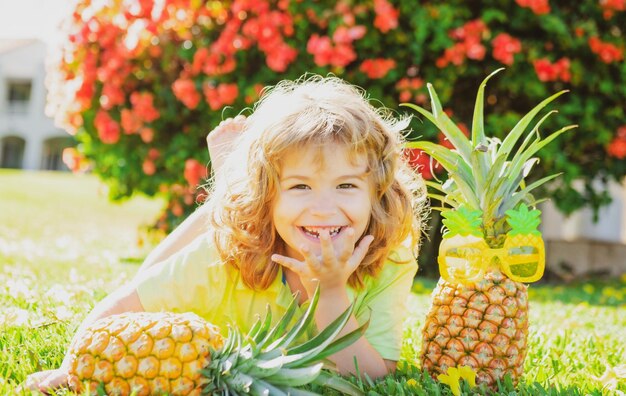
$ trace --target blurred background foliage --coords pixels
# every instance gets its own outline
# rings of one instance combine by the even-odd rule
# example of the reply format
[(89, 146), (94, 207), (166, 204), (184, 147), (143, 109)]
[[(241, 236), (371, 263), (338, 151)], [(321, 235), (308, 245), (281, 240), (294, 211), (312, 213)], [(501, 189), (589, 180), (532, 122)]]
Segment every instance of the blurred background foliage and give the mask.
[[(474, 99), (480, 80), (503, 65), (507, 70), (490, 83), (486, 93), (487, 135), (503, 138), (522, 115), (551, 94), (564, 88), (572, 91), (549, 108), (560, 110), (541, 129), (542, 136), (566, 124), (579, 124), (579, 128), (563, 136), (543, 150), (531, 180), (560, 171), (564, 174), (545, 191), (565, 214), (587, 205), (596, 209), (610, 201), (605, 186), (611, 180), (620, 181), (626, 173), (626, 68), (622, 27), (626, 26), (626, 3), (622, 0), (582, 0), (578, 2), (550, 0), (483, 1), (347, 0), (336, 1), (266, 0), (207, 1), (203, 0), (115, 0), (106, 2), (81, 0), (63, 26), (66, 37), (61, 48), (52, 55), (48, 67), (47, 83), (49, 90), (47, 110), (80, 144), (64, 153), (65, 162), (76, 171), (90, 169), (108, 183), (112, 200), (120, 200), (139, 192), (163, 197), (168, 203), (156, 226), (167, 232), (203, 201), (203, 190), (198, 188), (211, 170), (204, 137), (220, 120), (251, 108), (262, 87), (287, 79), (295, 79), (307, 72), (323, 74), (333, 73), (366, 89), (375, 102), (400, 112), (399, 103), (410, 102), (428, 106), (426, 84), (432, 82), (448, 112), (463, 129), (470, 125)], [(427, 139), (447, 144), (434, 126), (415, 117), (410, 138)], [(423, 152), (406, 152), (426, 179), (441, 171)], [(573, 188), (577, 179), (583, 188)]]

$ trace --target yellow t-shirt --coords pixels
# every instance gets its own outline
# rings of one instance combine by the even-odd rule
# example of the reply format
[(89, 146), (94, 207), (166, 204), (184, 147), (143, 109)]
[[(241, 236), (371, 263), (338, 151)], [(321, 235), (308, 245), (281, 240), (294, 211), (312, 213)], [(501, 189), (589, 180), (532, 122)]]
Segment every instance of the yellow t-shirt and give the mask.
[[(144, 275), (138, 278), (136, 288), (145, 311), (193, 312), (220, 327), (225, 334), (228, 325), (235, 325), (245, 334), (259, 316), (263, 317), (269, 303), (274, 323), (284, 313), (292, 298), (290, 287), (282, 282), (282, 270), (267, 290), (255, 291), (245, 287), (237, 270), (227, 271), (226, 264), (222, 262), (209, 236), (204, 234), (164, 262), (148, 269)], [(418, 265), (408, 248), (401, 246), (392, 251), (390, 257), (398, 261), (409, 261), (405, 264), (397, 264), (388, 260), (377, 278), (367, 277), (363, 290), (355, 290), (346, 285), (347, 294), (352, 301), (356, 300), (354, 314), (358, 323), (362, 324), (369, 318), (370, 322), (365, 334), (366, 339), (385, 359), (397, 361), (400, 356), (403, 322), (407, 315), (407, 300)]]

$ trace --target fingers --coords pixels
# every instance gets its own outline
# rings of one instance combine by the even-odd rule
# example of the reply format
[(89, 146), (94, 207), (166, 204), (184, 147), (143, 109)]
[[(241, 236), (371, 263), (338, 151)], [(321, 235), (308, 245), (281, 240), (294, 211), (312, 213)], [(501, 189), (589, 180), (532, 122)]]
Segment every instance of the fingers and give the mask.
[(353, 253), (354, 249), (354, 245), (356, 241), (355, 238), (355, 233), (354, 228), (348, 227), (346, 231), (346, 241), (343, 245), (343, 248), (338, 257), (339, 261), (343, 263), (348, 261), (351, 257)]
[(321, 245), (321, 262), (322, 266), (331, 267), (335, 265), (336, 259), (333, 245), (331, 242), (329, 231), (326, 229), (321, 229), (319, 233)]
[(218, 138), (221, 134), (225, 133), (236, 132), (240, 132), (243, 128), (244, 122), (245, 124), (246, 117), (242, 115), (239, 115), (233, 118), (230, 117), (221, 121), (206, 137), (208, 144), (214, 139)]
[(297, 273), (301, 273), (302, 271), (303, 264), (301, 261), (294, 259), (290, 257), (284, 256), (278, 254), (274, 254), (271, 256), (271, 260)]
[(347, 261), (350, 267), (356, 269), (360, 264), (363, 260), (370, 246), (374, 239), (373, 235), (368, 235), (363, 237), (359, 245), (355, 248), (351, 258)]
[(51, 390), (57, 389), (62, 386), (66, 385), (67, 374), (63, 371), (59, 369), (54, 370), (50, 370), (39, 372), (29, 375), (23, 383), (19, 386), (18, 391), (23, 392), (29, 390), (42, 392), (46, 394)]
[(321, 265), (320, 260), (310, 251), (308, 247), (304, 245), (300, 247), (300, 252), (305, 260), (302, 261), (289, 257), (278, 254), (274, 254), (271, 256), (271, 260), (299, 274), (299, 275), (309, 277), (319, 272)]

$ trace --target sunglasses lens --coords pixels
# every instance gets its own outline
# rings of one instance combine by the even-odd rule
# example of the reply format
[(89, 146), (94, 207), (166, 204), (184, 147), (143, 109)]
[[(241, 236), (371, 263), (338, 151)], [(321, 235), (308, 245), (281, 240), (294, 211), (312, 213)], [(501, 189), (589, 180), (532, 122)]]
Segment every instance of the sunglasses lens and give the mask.
[(513, 247), (508, 248), (508, 253), (510, 256), (514, 256), (521, 255), (519, 256), (530, 255), (535, 255), (538, 253), (538, 249), (536, 247), (532, 246), (517, 246)]
[(531, 263), (519, 264), (514, 264), (509, 266), (511, 272), (514, 276), (522, 278), (530, 278), (534, 276), (537, 272), (539, 266), (538, 262), (529, 262)]
[(459, 247), (448, 249), (444, 257), (447, 268), (447, 273), (452, 277), (458, 279), (471, 279), (480, 273), (481, 250), (476, 248), (468, 247)]
[(508, 249), (509, 268), (512, 275), (521, 278), (531, 278), (536, 275), (539, 269), (539, 252), (537, 248), (533, 246), (516, 246)]

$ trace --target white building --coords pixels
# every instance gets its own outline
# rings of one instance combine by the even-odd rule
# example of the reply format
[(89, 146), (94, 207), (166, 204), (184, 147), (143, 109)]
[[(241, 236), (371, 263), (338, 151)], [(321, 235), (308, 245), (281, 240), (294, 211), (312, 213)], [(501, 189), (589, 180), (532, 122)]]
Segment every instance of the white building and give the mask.
[(53, 120), (45, 115), (44, 110), (46, 98), (45, 79), (46, 44), (38, 40), (0, 40), (0, 168), (13, 168), (35, 170), (67, 170), (61, 159), (62, 149), (75, 144), (73, 138), (61, 129), (55, 127)]

